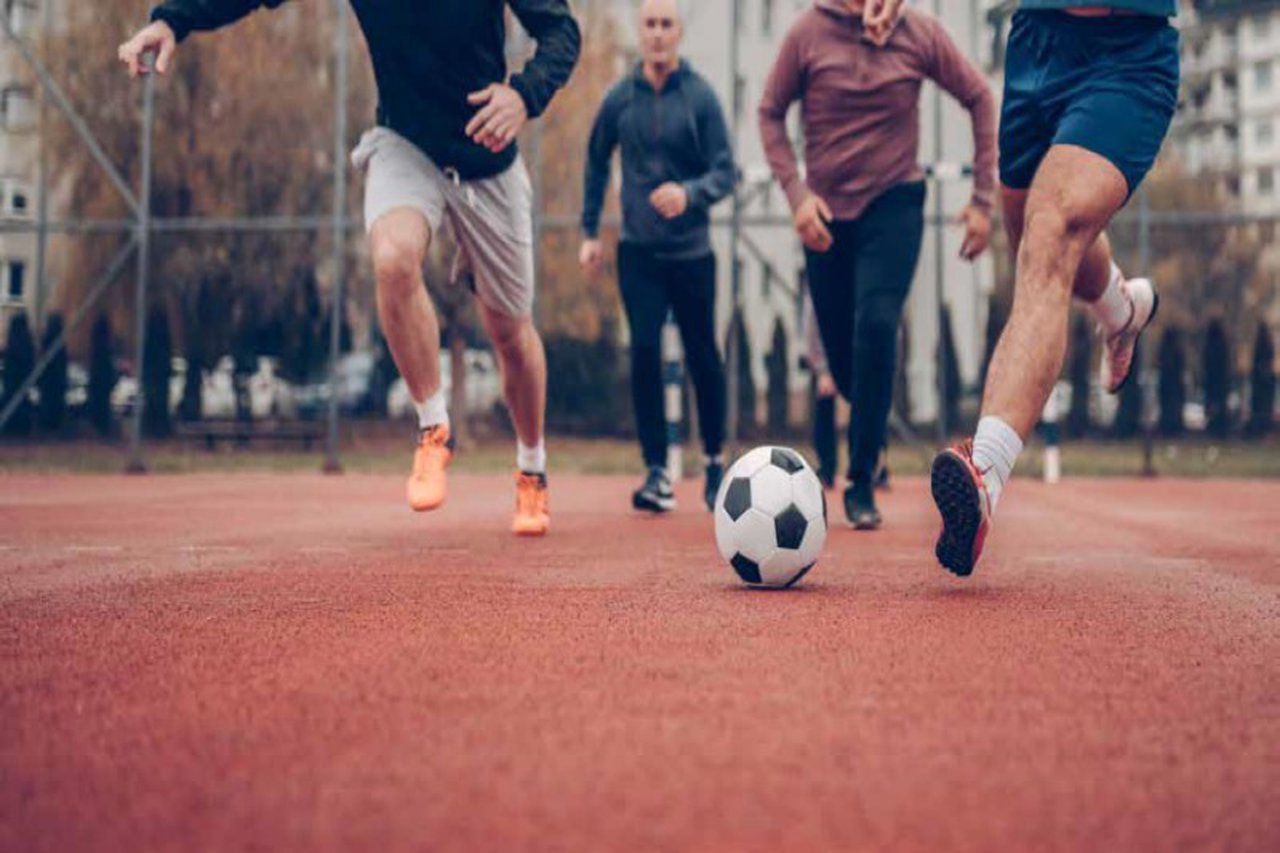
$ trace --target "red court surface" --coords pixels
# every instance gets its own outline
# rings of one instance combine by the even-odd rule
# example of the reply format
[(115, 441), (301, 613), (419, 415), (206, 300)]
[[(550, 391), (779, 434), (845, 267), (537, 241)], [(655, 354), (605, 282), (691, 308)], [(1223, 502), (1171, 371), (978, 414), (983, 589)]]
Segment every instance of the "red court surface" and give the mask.
[(1280, 483), (1072, 481), (1053, 488), (1021, 480), (1007, 494), (985, 561), (974, 578), (958, 582), (932, 565), (934, 520), (924, 481), (903, 481), (882, 501), (889, 527), (876, 535), (834, 528), (823, 561), (794, 592), (745, 591), (715, 555), (709, 520), (689, 483), (677, 515), (655, 521), (625, 511), (631, 479), (553, 477), (553, 534), (544, 541), (515, 541), (505, 532), (512, 485), (504, 478), (455, 476), (452, 502), (435, 516), (415, 516), (402, 506), (398, 477), (298, 476), (0, 477), (0, 849), (7, 851), (258, 849), (624, 850), (1014, 849), (1280, 850)]

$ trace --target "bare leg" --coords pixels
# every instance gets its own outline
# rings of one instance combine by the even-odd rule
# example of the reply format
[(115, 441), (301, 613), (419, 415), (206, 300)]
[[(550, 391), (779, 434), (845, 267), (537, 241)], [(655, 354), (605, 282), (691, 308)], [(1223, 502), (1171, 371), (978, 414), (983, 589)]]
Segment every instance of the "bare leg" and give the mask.
[(1018, 251), (1014, 301), (1011, 315), (998, 344), (988, 372), (982, 415), (998, 417), (1014, 429), (1024, 441), (1031, 433), (1061, 370), (1066, 348), (1069, 305), (1085, 256), (1096, 244), (1099, 255), (1091, 261), (1091, 267), (1109, 250), (1098, 238), (1108, 221), (1122, 206), (1128, 193), (1124, 177), (1111, 163), (1096, 154), (1074, 146), (1054, 146), (1047, 155), (1026, 198)]
[[(1094, 302), (1100, 297), (1110, 281), (1112, 258), (1111, 246), (1106, 233), (1102, 231), (1089, 248), (1082, 260), (1074, 282), (1073, 295), (1085, 302)], [(1022, 235), (1029, 190), (1018, 190), (1002, 187), (1002, 200), (1003, 218), (1012, 254), (1017, 258)]]
[(547, 369), (543, 345), (530, 317), (510, 317), (479, 303), (481, 320), (497, 351), (503, 382), (504, 396), (510, 409), (519, 441), (526, 447), (535, 447), (542, 441), (546, 401)]
[(431, 240), (431, 229), (421, 213), (409, 208), (398, 208), (380, 217), (371, 228), (369, 243), (377, 286), (376, 295), (380, 323), (399, 371), (406, 381), (411, 397), (420, 403), (432, 396), (440, 387), (439, 349), (440, 335), (436, 314), (426, 290), (422, 272), (426, 253)]

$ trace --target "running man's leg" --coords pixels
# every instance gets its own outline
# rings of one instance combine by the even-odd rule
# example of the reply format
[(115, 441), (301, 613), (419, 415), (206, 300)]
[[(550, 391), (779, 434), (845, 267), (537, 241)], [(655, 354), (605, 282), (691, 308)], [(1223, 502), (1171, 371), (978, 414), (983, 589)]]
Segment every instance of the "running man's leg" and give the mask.
[(495, 349), (501, 371), (504, 397), (511, 413), (521, 451), (531, 451), (529, 458), (518, 465), (521, 470), (530, 473), (545, 473), (544, 427), (546, 400), (547, 371), (544, 346), (530, 315), (512, 316), (480, 302), (479, 311), (481, 322)]
[(445, 203), (439, 172), (422, 152), (406, 140), (386, 128), (375, 128), (364, 135), (352, 156), (355, 167), (367, 170), (364, 213), (376, 283), (376, 301), (381, 327), (399, 371), (404, 378), (418, 414), (419, 439), (406, 489), (410, 506), (416, 511), (434, 510), (444, 502), (447, 492), (445, 471), (453, 453), (445, 395), (440, 386), (438, 321), (423, 281), (424, 261), (434, 233), (440, 224)]
[(1082, 262), (1108, 222), (1128, 198), (1128, 187), (1123, 174), (1105, 158), (1077, 146), (1054, 146), (1037, 173), (1026, 202), (1024, 225), (1017, 258), (1014, 300), (1010, 317), (993, 355), (987, 376), (982, 411), (984, 417), (999, 417), (1025, 441), (1030, 434), (1059, 375), (1066, 348), (1069, 307)]
[(661, 369), (661, 333), (670, 306), (667, 291), (655, 270), (655, 260), (647, 248), (624, 242), (618, 248), (619, 285), (628, 324), (630, 341), (631, 387), (637, 432), (641, 446), (643, 461), (647, 468), (665, 468), (668, 450)]
[(412, 400), (427, 401), (440, 390), (440, 336), (437, 316), (426, 289), (423, 274), (425, 259), (432, 237), (430, 225), (420, 211), (409, 208), (398, 208), (381, 216), (370, 229), (369, 247), (376, 283), (376, 300), (380, 325), (398, 369), (405, 380)]
[(838, 464), (837, 459), (836, 415), (836, 393), (824, 393), (816, 387), (819, 383), (815, 380), (813, 407), (813, 441), (818, 460), (818, 475), (825, 488), (833, 488)]
[(809, 291), (814, 307), (814, 316), (827, 358), (828, 368), (839, 392), (847, 400), (851, 398), (853, 391), (853, 339), (855, 275), (852, 245), (855, 222), (833, 221), (827, 224), (834, 240), (827, 252), (805, 251)]
[(860, 219), (855, 248), (855, 309), (853, 339), (853, 397), (851, 401), (849, 487), (845, 494), (846, 513), (856, 528), (875, 529), (882, 521), (874, 499), (874, 473), (885, 441), (896, 373), (898, 333), (903, 307), (913, 281), (923, 237), (924, 184), (912, 183), (895, 186), (876, 199)]
[(699, 424), (706, 463), (704, 485), (704, 501), (711, 510), (723, 478), (724, 464), (722, 453), (726, 422), (726, 394), (724, 369), (716, 339), (715, 317), (716, 293), (716, 259), (713, 253), (700, 258), (666, 263), (673, 274), (663, 277), (683, 343), (686, 363), (695, 389)]
[(848, 471), (851, 481), (870, 483), (886, 438), (888, 417), (892, 402), (897, 356), (897, 341), (903, 307), (913, 280), (923, 238), (923, 207), (925, 192), (923, 184), (907, 184), (892, 188), (874, 202), (860, 221), (855, 260), (856, 304), (853, 339), (853, 421), (856, 425)]
[(724, 369), (716, 339), (715, 307), (716, 264), (714, 254), (701, 258), (672, 264), (679, 276), (669, 281), (667, 289), (675, 318), (680, 330), (686, 360), (696, 394), (700, 428), (704, 451), (708, 457), (719, 457), (723, 447), (726, 409)]
[[(1082, 302), (1101, 330), (1109, 346), (1114, 350), (1124, 341), (1119, 337), (1136, 320), (1145, 323), (1155, 308), (1154, 286), (1147, 279), (1136, 279), (1128, 283), (1114, 261), (1109, 239), (1104, 230), (1090, 246), (1082, 260), (1073, 285), (1073, 295)], [(1015, 258), (1021, 241), (1028, 191), (1005, 188), (1001, 189), (1004, 218), (1011, 248)], [(1122, 358), (1126, 353), (1118, 351), (1113, 354)]]

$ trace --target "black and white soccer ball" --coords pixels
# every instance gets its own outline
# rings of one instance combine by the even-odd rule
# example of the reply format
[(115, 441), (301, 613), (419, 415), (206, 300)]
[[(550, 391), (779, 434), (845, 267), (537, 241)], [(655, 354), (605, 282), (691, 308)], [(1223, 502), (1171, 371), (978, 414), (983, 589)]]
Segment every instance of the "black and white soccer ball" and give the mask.
[(821, 552), (827, 533), (825, 494), (817, 475), (800, 454), (790, 448), (763, 446), (750, 451), (738, 459), (727, 472), (716, 499), (714, 518), (716, 540), (721, 555), (733, 568), (741, 580), (751, 586), (784, 588), (795, 584), (812, 568)]

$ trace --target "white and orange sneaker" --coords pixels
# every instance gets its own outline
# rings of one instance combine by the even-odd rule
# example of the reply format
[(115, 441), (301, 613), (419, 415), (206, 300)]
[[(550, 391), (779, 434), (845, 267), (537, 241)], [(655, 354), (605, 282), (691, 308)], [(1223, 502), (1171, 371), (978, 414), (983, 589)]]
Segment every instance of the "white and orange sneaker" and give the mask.
[(434, 510), (443, 504), (447, 495), (446, 469), (453, 455), (454, 441), (447, 425), (438, 425), (421, 430), (418, 445), (415, 451), (412, 471), (407, 483), (407, 496), (410, 507), (417, 512)]
[(943, 523), (935, 548), (935, 555), (943, 567), (960, 577), (970, 576), (979, 559), (990, 527), (991, 505), (983, 475), (973, 460), (972, 441), (966, 441), (938, 453), (931, 466), (931, 491)]
[(1123, 329), (1106, 339), (1102, 361), (1101, 374), (1102, 383), (1111, 394), (1116, 394), (1123, 388), (1130, 376), (1137, 344), (1143, 331), (1148, 327), (1156, 315), (1159, 305), (1158, 293), (1152, 282), (1147, 278), (1128, 279), (1122, 285), (1129, 298), (1132, 310), (1129, 321)]
[(533, 537), (546, 535), (549, 528), (549, 505), (547, 479), (545, 474), (536, 473), (516, 472), (516, 506), (512, 524), (512, 531), (516, 536)]

